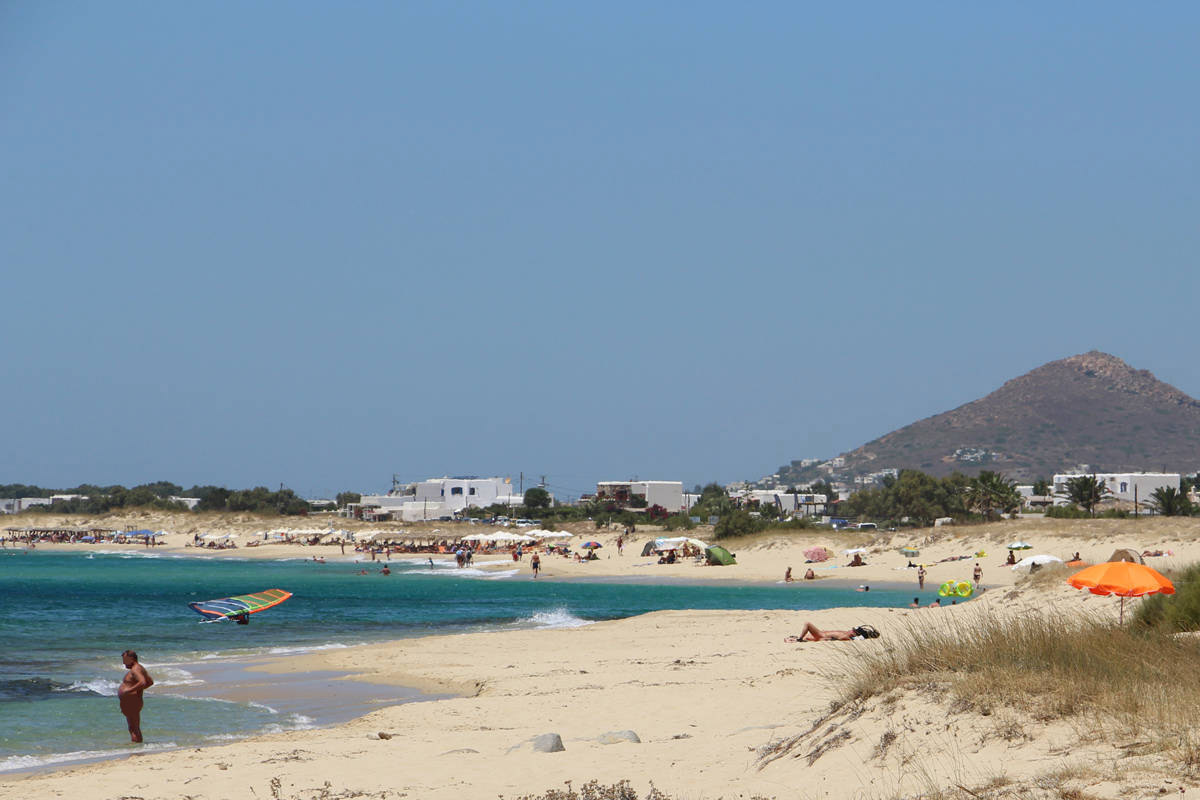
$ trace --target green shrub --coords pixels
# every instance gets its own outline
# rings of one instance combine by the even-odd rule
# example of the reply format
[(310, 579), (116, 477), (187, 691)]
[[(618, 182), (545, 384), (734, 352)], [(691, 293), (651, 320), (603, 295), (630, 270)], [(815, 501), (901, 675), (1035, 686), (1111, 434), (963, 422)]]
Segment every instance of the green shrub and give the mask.
[(751, 516), (747, 511), (735, 510), (721, 516), (714, 529), (714, 536), (717, 540), (756, 533), (766, 529), (770, 523), (761, 517)]
[(666, 531), (687, 530), (695, 529), (695, 525), (687, 514), (677, 514), (669, 516), (664, 523)]
[(1172, 578), (1176, 591), (1174, 595), (1158, 594), (1144, 598), (1137, 606), (1133, 618), (1135, 626), (1157, 629), (1169, 633), (1200, 630), (1200, 564), (1193, 564)]

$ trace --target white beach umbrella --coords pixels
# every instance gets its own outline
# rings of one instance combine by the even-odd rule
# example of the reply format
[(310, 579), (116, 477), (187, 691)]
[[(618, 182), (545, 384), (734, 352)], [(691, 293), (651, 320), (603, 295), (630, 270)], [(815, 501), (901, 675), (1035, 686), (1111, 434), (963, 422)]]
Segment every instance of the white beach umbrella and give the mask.
[(573, 534), (566, 532), (544, 532), (540, 536), (541, 539), (546, 540), (565, 540), (573, 537)]
[(1022, 559), (1012, 566), (1012, 570), (1016, 570), (1022, 568), (1028, 568), (1034, 565), (1044, 565), (1054, 563), (1064, 563), (1062, 559), (1053, 555), (1043, 554), (1031, 556)]
[(865, 554), (868, 552), (866, 548), (860, 548), (854, 548), (843, 550), (843, 555)]
[(1019, 550), (1032, 549), (1032, 545), (1029, 544), (1023, 541), (1017, 541), (1007, 545), (1007, 549), (1012, 550)]

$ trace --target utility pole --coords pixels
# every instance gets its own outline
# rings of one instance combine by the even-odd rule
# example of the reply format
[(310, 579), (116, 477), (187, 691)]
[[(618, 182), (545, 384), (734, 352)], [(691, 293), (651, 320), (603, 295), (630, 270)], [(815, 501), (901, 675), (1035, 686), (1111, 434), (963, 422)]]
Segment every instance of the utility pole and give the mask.
[(519, 492), (523, 497), (523, 471), (519, 473), (519, 481), (520, 481), (519, 485), (520, 487)]

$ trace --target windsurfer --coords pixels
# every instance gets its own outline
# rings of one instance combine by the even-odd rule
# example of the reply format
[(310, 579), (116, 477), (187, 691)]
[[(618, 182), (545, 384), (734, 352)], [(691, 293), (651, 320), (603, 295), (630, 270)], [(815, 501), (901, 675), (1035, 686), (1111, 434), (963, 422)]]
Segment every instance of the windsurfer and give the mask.
[(119, 708), (126, 718), (132, 742), (141, 743), (143, 739), (140, 727), (140, 713), (143, 707), (143, 691), (153, 685), (154, 681), (146, 670), (138, 661), (137, 653), (131, 650), (127, 650), (122, 653), (122, 661), (127, 671), (118, 689)]

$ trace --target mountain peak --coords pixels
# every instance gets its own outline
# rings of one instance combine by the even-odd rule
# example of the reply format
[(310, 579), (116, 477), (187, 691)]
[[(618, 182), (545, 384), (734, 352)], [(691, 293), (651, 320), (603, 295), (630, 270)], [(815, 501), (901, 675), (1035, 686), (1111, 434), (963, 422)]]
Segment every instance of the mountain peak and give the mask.
[(1045, 364), (1007, 382), (985, 397), (898, 429), (839, 457), (815, 466), (794, 462), (779, 475), (782, 481), (799, 484), (819, 479), (839, 478), (852, 483), (856, 477), (891, 469), (917, 469), (940, 477), (958, 471), (973, 475), (982, 469), (997, 470), (1017, 480), (1031, 481), (1085, 464), (1098, 471), (1173, 470), (1188, 474), (1200, 468), (1200, 402), (1176, 388), (1110, 354), (1094, 350)]

